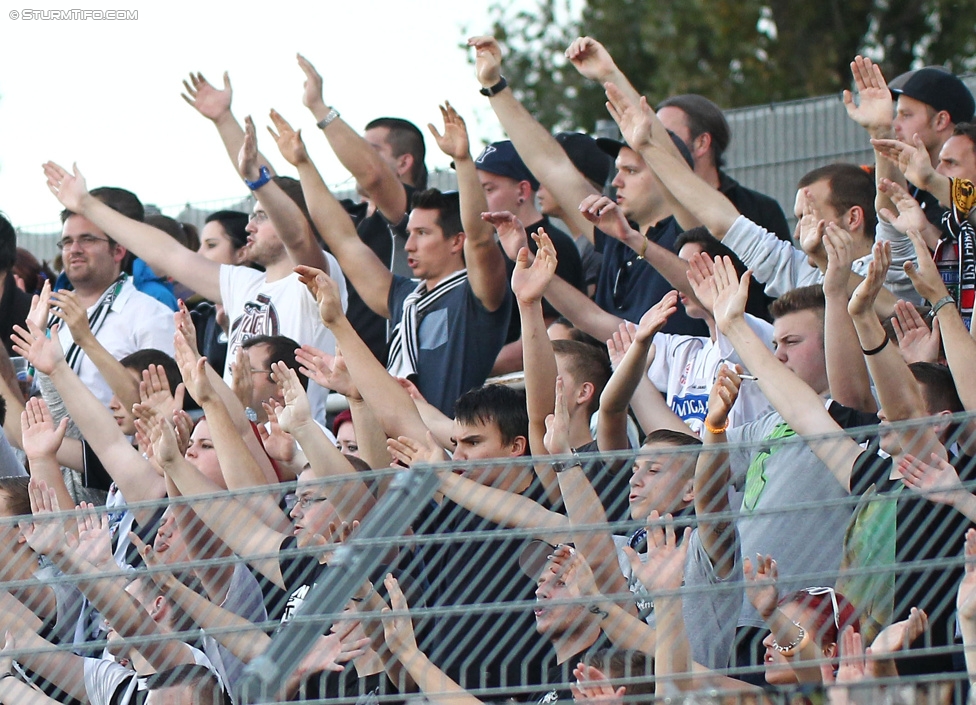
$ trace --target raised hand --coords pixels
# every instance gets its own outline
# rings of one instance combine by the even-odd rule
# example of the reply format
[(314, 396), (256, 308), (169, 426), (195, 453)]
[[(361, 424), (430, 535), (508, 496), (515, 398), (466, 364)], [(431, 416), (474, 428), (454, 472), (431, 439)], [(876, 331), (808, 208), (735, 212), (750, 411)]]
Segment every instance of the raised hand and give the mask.
[(371, 641), (367, 638), (351, 641), (343, 641), (342, 636), (336, 632), (328, 635), (319, 636), (311, 649), (300, 662), (290, 677), (294, 679), (300, 679), (308, 675), (325, 671), (341, 672), (345, 668), (344, 664), (364, 654)]
[(638, 152), (642, 147), (652, 145), (656, 141), (668, 138), (664, 130), (660, 129), (661, 134), (654, 134), (654, 112), (647, 102), (646, 98), (642, 96), (639, 103), (635, 103), (613, 83), (607, 82), (605, 86), (606, 93), (608, 100), (607, 105), (608, 111), (619, 127), (622, 135), (631, 148)]
[(904, 270), (909, 277), (916, 291), (926, 300), (933, 303), (948, 295), (948, 291), (931, 255), (921, 236), (920, 232), (910, 228), (906, 234), (912, 242), (915, 250), (916, 256), (914, 261), (910, 260), (904, 263)]
[(877, 241), (872, 248), (873, 257), (869, 265), (867, 274), (854, 291), (848, 306), (848, 310), (852, 317), (866, 314), (872, 311), (877, 296), (884, 284), (891, 261), (891, 246), (889, 241)]
[(677, 311), (678, 293), (672, 290), (666, 294), (660, 301), (643, 314), (638, 324), (636, 339), (642, 341), (648, 340), (663, 329), (671, 315)]
[(62, 550), (74, 548), (77, 542), (65, 532), (63, 523), (50, 516), (61, 511), (54, 489), (49, 487), (43, 480), (31, 479), (28, 486), (28, 491), (31, 509), (32, 521), (19, 521), (19, 528), (27, 543), (35, 552), (50, 557), (56, 555)]
[(556, 251), (551, 239), (543, 229), (539, 228), (538, 232), (533, 234), (533, 239), (536, 243), (538, 248), (534, 259), (530, 265), (529, 260), (530, 250), (526, 247), (520, 248), (516, 260), (511, 282), (512, 290), (519, 302), (523, 304), (532, 304), (541, 300), (549, 284), (555, 275), (556, 268), (558, 263)]
[(626, 353), (635, 341), (637, 330), (637, 325), (629, 321), (622, 321), (618, 326), (618, 330), (614, 332), (612, 337), (606, 341), (607, 347), (612, 369), (616, 370)]
[(962, 485), (957, 472), (954, 467), (933, 452), (928, 461), (916, 457), (909, 454), (900, 459), (898, 467), (904, 485), (931, 501), (946, 504), (950, 504), (968, 494)]
[(757, 555), (755, 569), (750, 558), (744, 556), (743, 563), (746, 595), (752, 605), (764, 619), (768, 619), (777, 609), (779, 597), (776, 585), (778, 578), (778, 570), (776, 562), (769, 556)]
[(191, 349), (184, 336), (177, 334), (174, 338), (174, 347), (175, 359), (180, 369), (186, 391), (201, 405), (217, 399), (217, 394), (207, 375), (207, 361), (205, 357), (200, 357)]
[(252, 181), (256, 181), (260, 175), (260, 164), (257, 143), (256, 130), (252, 118), (248, 115), (245, 119), (245, 132), (244, 141), (240, 150), (238, 160), (238, 166), (239, 172), (242, 178)]
[[(392, 608), (383, 608), (382, 613), (382, 619), (386, 644), (394, 654), (401, 655), (418, 649), (412, 623), (408, 610), (407, 602), (396, 579), (391, 574), (387, 574), (384, 583), (390, 596), (390, 604)], [(405, 613), (399, 616), (391, 615), (393, 611)]]
[(78, 169), (77, 164), (73, 164), (71, 173), (55, 163), (49, 161), (43, 165), (44, 174), (47, 179), (47, 185), (49, 189), (66, 209), (75, 213), (83, 213), (85, 202), (90, 196), (85, 179)]
[[(503, 249), (510, 260), (516, 260), (521, 249), (528, 247), (528, 237), (522, 223), (519, 218), (509, 211), (481, 213), (481, 218), (492, 225), (495, 229)], [(533, 256), (530, 252), (529, 260)]]
[(197, 332), (191, 315), (184, 301), (182, 299), (178, 301), (178, 310), (174, 315), (174, 320), (176, 333), (182, 336), (191, 353), (196, 357), (201, 356), (197, 347)]
[(153, 448), (153, 457), (160, 467), (164, 468), (183, 459), (179, 446), (176, 433), (172, 422), (160, 414), (150, 410), (146, 419), (138, 422), (142, 427), (143, 432), (148, 436)]
[(871, 142), (876, 152), (895, 164), (909, 182), (926, 190), (931, 189), (931, 184), (938, 176), (932, 164), (930, 156), (924, 144), (918, 134), (913, 134), (911, 145), (896, 139), (872, 139)]
[(55, 426), (48, 407), (42, 399), (36, 398), (29, 399), (21, 415), (22, 437), (22, 448), (29, 459), (55, 457), (64, 438), (68, 423), (68, 417), (62, 418), (59, 424)]
[(300, 366), (299, 371), (304, 375), (321, 386), (353, 399), (361, 399), (359, 392), (352, 380), (338, 347), (334, 356), (317, 349), (310, 345), (306, 344), (296, 350), (296, 359)]
[(326, 274), (318, 269), (304, 265), (296, 266), (294, 270), (298, 275), (301, 281), (308, 289), (319, 305), (320, 316), (326, 326), (330, 327), (345, 317), (342, 306), (337, 284)]
[(798, 223), (797, 239), (801, 249), (804, 253), (811, 257), (817, 256), (821, 251), (826, 222), (820, 215), (815, 205), (809, 189), (803, 188), (798, 195), (801, 206), (801, 217)]
[(306, 78), (304, 85), (304, 91), (302, 101), (305, 106), (311, 110), (313, 110), (318, 107), (324, 107), (323, 92), (323, 81), (321, 76), (310, 62), (301, 54), (297, 54), (297, 61)]
[(632, 573), (649, 592), (665, 592), (679, 589), (683, 583), (685, 565), (691, 528), (686, 526), (679, 546), (673, 522), (673, 517), (667, 513), (662, 520), (656, 510), (649, 515), (647, 526), (647, 541), (648, 549), (646, 561), (642, 562), (636, 551), (629, 547), (624, 548), (631, 566)]
[(205, 117), (215, 122), (231, 113), (232, 91), (229, 75), (225, 70), (223, 76), (223, 89), (218, 89), (208, 82), (201, 73), (190, 74), (189, 83), (184, 79), (183, 84), (185, 92), (180, 95), (185, 101)]
[(50, 311), (52, 293), (50, 280), (46, 279), (42, 287), (40, 294), (33, 295), (30, 309), (26, 320), (32, 321), (40, 328), (46, 328)]
[(859, 99), (856, 105), (852, 91), (845, 90), (843, 95), (845, 107), (850, 118), (874, 135), (890, 130), (893, 122), (894, 104), (886, 82), (880, 68), (869, 59), (858, 55), (851, 64), (851, 69)]
[(500, 81), (501, 76), (502, 53), (496, 38), (489, 36), (477, 36), (468, 39), (467, 44), (476, 50), (476, 77), (483, 87), (492, 87)]
[(821, 665), (822, 680), (825, 685), (830, 686), (828, 701), (831, 705), (852, 705), (858, 701), (850, 696), (847, 685), (861, 682), (868, 677), (868, 664), (861, 634), (855, 631), (853, 626), (847, 625), (838, 636), (838, 647), (839, 665), (835, 676), (832, 662), (828, 660)]
[(294, 130), (288, 122), (276, 111), (272, 109), (270, 113), (270, 118), (276, 128), (268, 127), (268, 131), (275, 141), (282, 156), (292, 165), (296, 167), (309, 161), (309, 157), (301, 135), (301, 130)]
[(707, 409), (706, 425), (715, 428), (724, 428), (739, 393), (742, 381), (740, 376), (741, 368), (734, 369), (723, 365), (719, 370), (715, 381), (710, 392)]
[(268, 420), (268, 427), (258, 423), (258, 431), (265, 449), (269, 456), (280, 463), (290, 464), (294, 461), (297, 448), (295, 440), (289, 431), (283, 428), (280, 421), (280, 415), (285, 412), (285, 408), (272, 399), (272, 403), (261, 402)]
[(313, 421), (307, 394), (301, 384), (295, 371), (281, 362), (276, 362), (271, 365), (273, 378), (282, 390), (285, 406), (275, 408), (275, 414), (278, 423), (283, 431), (290, 434)]
[(83, 512), (77, 516), (78, 545), (75, 550), (78, 555), (93, 565), (102, 568), (114, 565), (108, 517), (107, 513), (96, 514), (94, 504), (83, 502), (77, 508)]
[(579, 209), (582, 215), (599, 229), (615, 239), (625, 243), (632, 241), (638, 241), (644, 237), (631, 227), (626, 217), (616, 203), (608, 197), (597, 194), (593, 194), (586, 197), (580, 204)]
[(448, 156), (455, 160), (464, 160), (470, 158), (469, 138), (464, 119), (460, 116), (449, 102), (445, 101), (444, 106), (439, 106), (444, 125), (444, 131), (443, 136), (432, 123), (428, 123), (428, 127), (441, 151)]
[(970, 528), (966, 533), (964, 546), (965, 564), (965, 572), (957, 591), (957, 599), (956, 604), (959, 617), (965, 620), (976, 620), (976, 529)]
[(711, 257), (706, 253), (696, 252), (691, 257), (687, 275), (695, 295), (702, 307), (711, 313), (714, 308), (716, 290), (713, 282), (714, 272), (714, 265)]
[(561, 543), (555, 549), (549, 559), (545, 569), (553, 574), (561, 576), (566, 583), (575, 583), (582, 595), (594, 597), (599, 597), (601, 593), (589, 564), (573, 547)]
[(95, 339), (89, 324), (87, 309), (80, 302), (75, 292), (67, 289), (63, 289), (50, 294), (50, 302), (53, 306), (56, 314), (68, 327), (75, 342), (82, 347)]
[(832, 222), (827, 222), (825, 228), (822, 241), (827, 255), (827, 267), (823, 283), (824, 293), (828, 296), (833, 295), (847, 297), (848, 285), (854, 259), (854, 241), (852, 235)]
[(905, 234), (912, 229), (923, 232), (930, 224), (925, 214), (918, 202), (908, 192), (903, 186), (888, 179), (881, 179), (878, 185), (878, 189), (887, 196), (898, 212), (894, 214), (890, 209), (881, 208), (878, 215), (893, 226), (898, 232)]
[(569, 440), (569, 414), (565, 397), (565, 389), (563, 377), (557, 375), (555, 389), (555, 400), (554, 413), (548, 415), (545, 421), (546, 431), (544, 438), (544, 446), (551, 455), (565, 455), (571, 452), (571, 448)]
[(439, 463), (449, 459), (449, 455), (436, 441), (431, 432), (427, 431), (425, 440), (421, 441), (404, 436), (400, 436), (395, 439), (387, 439), (387, 448), (395, 462), (411, 467), (416, 464), (425, 463)]
[(18, 354), (26, 358), (35, 369), (49, 376), (59, 364), (64, 363), (64, 353), (58, 338), (59, 324), (53, 325), (50, 330), (50, 339), (46, 336), (42, 327), (28, 320), (26, 329), (16, 325), (13, 327), (14, 333), (11, 337), (13, 348)]
[(719, 330), (726, 332), (735, 321), (743, 318), (748, 298), (749, 286), (751, 279), (751, 271), (746, 271), (740, 279), (730, 258), (725, 255), (714, 260), (714, 276), (713, 280), (715, 288), (714, 305), (713, 313)]
[(565, 51), (565, 55), (581, 75), (589, 79), (602, 82), (607, 79), (616, 71), (617, 67), (610, 54), (600, 42), (588, 36), (575, 39)]
[(928, 629), (928, 618), (925, 612), (916, 607), (912, 607), (908, 618), (890, 625), (879, 633), (871, 645), (871, 653), (875, 658), (889, 656), (901, 651), (906, 651), (914, 641)]
[(168, 378), (165, 370), (161, 365), (151, 364), (143, 373), (143, 379), (139, 384), (140, 403), (144, 406), (151, 406), (164, 415), (171, 416), (183, 407), (185, 391), (185, 386), (182, 382), (176, 386), (175, 393), (171, 392)]
[(902, 356), (909, 365), (915, 362), (938, 362), (942, 356), (940, 326), (939, 320), (937, 316), (932, 320), (931, 330), (913, 304), (903, 301), (898, 301), (895, 305), (895, 315), (891, 320)]
[(596, 667), (587, 665), (581, 662), (574, 668), (573, 673), (577, 680), (575, 684), (571, 684), (571, 691), (575, 702), (586, 701), (597, 703), (601, 705), (617, 705), (623, 703), (626, 692), (626, 686), (621, 686), (615, 689), (609, 681), (609, 677)]
[(235, 358), (231, 363), (231, 371), (232, 375), (231, 386), (232, 391), (242, 406), (246, 408), (251, 407), (253, 395), (253, 379), (251, 373), (250, 361), (247, 353), (241, 346), (236, 351)]

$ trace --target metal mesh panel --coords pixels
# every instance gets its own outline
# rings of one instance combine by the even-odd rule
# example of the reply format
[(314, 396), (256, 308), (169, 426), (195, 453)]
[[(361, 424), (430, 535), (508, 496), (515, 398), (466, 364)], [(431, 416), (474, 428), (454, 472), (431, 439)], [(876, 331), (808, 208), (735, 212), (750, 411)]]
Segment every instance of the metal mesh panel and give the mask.
[[(788, 701), (820, 687), (820, 664), (852, 666), (836, 657), (837, 630), (856, 620), (875, 657), (895, 657), (896, 673), (868, 661), (878, 683), (857, 682), (852, 702), (941, 702), (962, 696), (966, 676), (956, 624), (956, 596), (964, 571), (963, 545), (976, 477), (976, 462), (967, 454), (969, 417), (962, 416), (945, 442), (962, 482), (933, 460), (921, 495), (891, 474), (899, 468), (877, 453), (878, 428), (845, 436), (777, 439), (729, 446), (648, 447), (638, 452), (584, 456), (582, 471), (568, 459), (558, 478), (563, 497), (552, 500), (532, 463), (494, 460), (378, 471), (300, 484), (297, 542), (284, 515), (294, 484), (133, 504), (161, 526), (146, 560), (123, 570), (108, 555), (101, 523), (105, 508), (52, 514), (39, 505), (39, 488), (0, 486), (8, 516), (28, 494), (34, 496), (33, 526), (11, 517), (0, 522), (5, 553), (0, 615), (17, 676), (0, 680), (2, 702), (43, 702), (39, 692), (13, 693), (31, 676), (57, 702), (129, 702), (128, 690), (145, 687), (129, 668), (143, 675), (184, 664), (169, 675), (204, 702), (215, 670), (239, 702), (313, 701), (390, 702), (422, 697), (435, 701), (549, 701), (570, 695), (580, 660), (596, 665), (627, 691), (617, 701), (754, 702), (758, 693), (726, 676), (787, 684), (798, 675), (803, 684), (767, 691), (769, 699)], [(780, 640), (796, 640), (789, 659), (770, 646), (771, 615), (759, 616), (744, 588), (761, 584), (743, 580), (743, 558), (757, 566), (754, 549), (777, 560)], [(929, 624), (910, 650), (888, 626), (908, 616), (912, 606), (926, 610)], [(386, 489), (368, 512), (347, 498), (358, 481)], [(886, 447), (919, 431), (917, 423), (883, 427)], [(634, 547), (646, 562), (636, 575), (623, 547)], [(709, 667), (689, 677), (685, 650)], [(715, 498), (715, 512), (694, 502), (692, 492)], [(43, 559), (19, 538), (23, 534), (52, 555)], [(260, 520), (257, 511), (269, 503), (284, 507)], [(351, 531), (338, 520), (358, 514), (363, 518)], [(135, 526), (135, 534), (151, 539), (156, 526)], [(845, 469), (853, 467), (851, 495), (842, 486)], [(106, 645), (122, 666), (98, 658)], [(752, 649), (762, 657), (751, 665), (740, 656)], [(486, 492), (486, 482), (506, 489), (505, 494)], [(397, 576), (403, 599), (385, 575)], [(102, 619), (114, 628), (105, 639)], [(809, 636), (799, 639), (793, 621)]]

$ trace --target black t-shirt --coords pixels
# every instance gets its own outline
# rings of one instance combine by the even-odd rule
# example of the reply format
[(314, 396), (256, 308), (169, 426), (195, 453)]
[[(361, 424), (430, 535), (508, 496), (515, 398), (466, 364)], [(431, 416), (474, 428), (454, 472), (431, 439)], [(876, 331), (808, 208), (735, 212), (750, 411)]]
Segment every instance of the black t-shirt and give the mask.
[[(324, 671), (313, 674), (301, 684), (299, 690), (292, 700), (318, 700), (329, 701), (341, 699), (350, 703), (355, 697), (355, 705), (375, 705), (378, 698), (398, 695), (399, 691), (395, 683), (389, 679), (385, 672), (359, 677), (353, 664), (348, 664), (342, 672)], [(393, 705), (404, 702), (406, 700), (390, 699), (383, 702)]]
[[(539, 683), (541, 675), (541, 656), (545, 651), (546, 642), (536, 631), (532, 605), (519, 608), (506, 607), (504, 602), (535, 601), (535, 583), (519, 569), (518, 557), (530, 538), (516, 534), (477, 516), (445, 498), (440, 504), (432, 501), (421, 514), (415, 524), (417, 558), (424, 561), (426, 569), (427, 605), (431, 607), (471, 606), (459, 614), (416, 616), (414, 622), (420, 648), (431, 660), (462, 686), (470, 689), (490, 687), (494, 688)], [(544, 494), (537, 478), (522, 495), (539, 502)], [(492, 538), (470, 538), (465, 535), (475, 531), (493, 531)]]
[(573, 671), (580, 662), (586, 663), (590, 655), (601, 649), (610, 647), (611, 643), (603, 632), (600, 632), (595, 642), (588, 647), (575, 654), (561, 663), (556, 662), (556, 653), (551, 647), (546, 664), (546, 675), (543, 684), (553, 686), (547, 690), (538, 692), (523, 700), (540, 705), (550, 705), (558, 701), (569, 702), (574, 700), (570, 685), (576, 681)]
[[(928, 561), (943, 561), (960, 556), (966, 531), (973, 526), (969, 519), (950, 506), (934, 502), (904, 487), (900, 480), (891, 478), (893, 463), (892, 458), (883, 458), (867, 450), (856, 459), (852, 470), (851, 483), (852, 495), (864, 494), (873, 483), (879, 493), (893, 496), (896, 502), (895, 601), (893, 619), (900, 620), (908, 617), (911, 607), (916, 606), (925, 610), (929, 618), (931, 640), (934, 646), (952, 645), (955, 631), (955, 594), (964, 571), (962, 565), (926, 567), (919, 564)], [(899, 659), (898, 670), (902, 675), (954, 671), (952, 654)], [(976, 461), (972, 458), (961, 456), (952, 460), (964, 484), (976, 480)]]
[[(602, 309), (636, 324), (645, 312), (660, 301), (673, 288), (667, 280), (628, 246), (594, 228), (595, 248), (603, 254), (603, 263), (595, 294), (595, 301)], [(681, 306), (677, 312), (670, 317), (662, 333), (704, 336), (709, 336), (707, 325), (702, 321), (689, 318)], [(651, 241), (673, 252), (675, 241), (681, 230), (674, 218), (669, 216), (648, 230), (644, 235)]]
[(2, 291), (0, 295), (0, 335), (8, 355), (13, 356), (17, 354), (12, 347), (11, 335), (15, 324), (26, 328), (25, 322), (30, 309), (32, 297), (19, 289), (16, 285), (12, 272), (8, 272), (4, 280)]
[(631, 519), (628, 498), (630, 492), (631, 464), (618, 461), (608, 462), (601, 459), (597, 441), (595, 440), (576, 449), (582, 460), (584, 472), (601, 501), (609, 522), (629, 521)]

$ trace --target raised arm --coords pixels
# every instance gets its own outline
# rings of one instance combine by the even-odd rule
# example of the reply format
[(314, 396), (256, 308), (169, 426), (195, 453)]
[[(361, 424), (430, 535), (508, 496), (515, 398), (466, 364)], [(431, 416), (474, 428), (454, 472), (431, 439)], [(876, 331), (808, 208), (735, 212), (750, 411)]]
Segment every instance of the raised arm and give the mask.
[(296, 372), (279, 362), (271, 364), (275, 379), (282, 389), (286, 406), (275, 409), (278, 421), (284, 431), (292, 434), (304, 452), (312, 472), (316, 477), (342, 479), (340, 483), (328, 486), (329, 497), (341, 520), (350, 523), (363, 519), (376, 502), (365, 482), (360, 479), (358, 472), (328, 438), (319, 426), (312, 419), (307, 395), (300, 383)]
[(909, 230), (908, 234), (918, 252), (917, 265), (910, 263), (905, 268), (916, 289), (922, 297), (938, 305), (934, 308), (935, 320), (938, 324), (947, 361), (961, 401), (967, 411), (976, 410), (976, 381), (971, 373), (976, 367), (976, 342), (967, 330), (956, 306), (949, 296), (948, 291), (918, 231)]
[(453, 159), (457, 177), (462, 226), (465, 233), (464, 256), (472, 289), (475, 295), (489, 311), (495, 311), (502, 305), (508, 285), (506, 264), (503, 253), (496, 243), (492, 225), (481, 218), (481, 214), (489, 209), (469, 147), (469, 139), (464, 119), (447, 103), (440, 108), (444, 122), (444, 135), (440, 134), (431, 123), (429, 127), (441, 151)]
[[(180, 96), (195, 110), (213, 123), (219, 134), (232, 164), (237, 168), (239, 154), (244, 143), (245, 130), (231, 112), (232, 90), (229, 74), (225, 71), (223, 75), (223, 89), (218, 89), (207, 81), (201, 73), (190, 73), (189, 82), (183, 81), (185, 92)], [(260, 166), (266, 166), (273, 175), (275, 170), (264, 156), (259, 154)]]
[[(747, 323), (744, 316), (751, 273), (746, 272), (739, 281), (730, 258), (722, 257), (715, 260), (714, 282), (716, 289), (714, 314), (718, 328), (729, 339), (745, 367), (757, 376), (760, 389), (773, 406), (798, 435), (819, 435), (836, 433), (841, 429), (828, 413), (820, 396), (806, 383), (774, 356)], [(845, 489), (850, 490), (850, 478), (854, 462), (862, 450), (851, 438), (842, 437), (833, 441), (813, 444), (813, 450)]]
[[(159, 499), (165, 495), (165, 486), (162, 478), (128, 441), (110, 413), (96, 398), (65, 361), (57, 336), (57, 324), (51, 328), (51, 337), (47, 338), (37, 325), (29, 320), (27, 330), (16, 327), (15, 349), (30, 361), (36, 369), (48, 375), (64, 401), (66, 410), (119, 488), (128, 503)], [(153, 512), (151, 508), (133, 509), (137, 521), (143, 525), (151, 521)]]
[(555, 382), (557, 371), (555, 355), (547, 333), (542, 306), (543, 295), (555, 275), (557, 263), (556, 251), (548, 235), (541, 229), (533, 236), (538, 246), (538, 252), (530, 266), (528, 248), (520, 248), (512, 278), (512, 288), (519, 308), (527, 406), (529, 421), (529, 442), (531, 455), (546, 455), (544, 443), (546, 417), (553, 411)]
[[(323, 82), (321, 76), (307, 59), (298, 53), (297, 61), (305, 76), (303, 103), (311, 112), (342, 165), (351, 173), (376, 207), (388, 222), (396, 224), (400, 222), (408, 211), (407, 192), (396, 171), (381, 157), (376, 147), (361, 136), (340, 117), (338, 111), (326, 104), (323, 98)], [(398, 171), (408, 172), (413, 166), (413, 155), (405, 154), (396, 157)]]
[(858, 345), (856, 332), (848, 308), (849, 299), (848, 286), (853, 258), (853, 237), (832, 222), (826, 224), (823, 240), (828, 262), (823, 287), (826, 303), (825, 308), (824, 339), (827, 375), (831, 397), (842, 405), (872, 414), (878, 410), (871, 389), (870, 378)]
[(299, 273), (301, 279), (318, 302), (321, 317), (325, 325), (332, 331), (354, 383), (365, 401), (369, 404), (388, 437), (408, 436), (414, 438), (426, 438), (427, 429), (411, 397), (376, 359), (356, 332), (343, 312), (335, 283), (323, 272), (305, 267), (298, 267), (295, 271)]
[[(510, 88), (506, 88), (489, 97), (490, 104), (521, 158), (532, 173), (554, 197), (565, 214), (572, 219), (571, 229), (582, 233), (593, 243), (593, 226), (580, 214), (578, 207), (584, 198), (598, 192), (575, 167), (557, 141), (529, 112), (517, 99)], [(468, 39), (468, 45), (476, 49), (476, 72), (478, 81), (485, 88), (496, 86), (502, 78), (501, 67), (501, 50), (496, 40), (488, 35)]]
[(39, 480), (43, 480), (54, 490), (59, 504), (68, 507), (72, 506), (73, 500), (65, 484), (58, 458), (58, 453), (64, 441), (69, 418), (64, 416), (56, 427), (47, 405), (41, 398), (31, 398), (21, 416), (21, 423), (23, 430), (23, 449), (28, 459), (31, 477)]
[(72, 174), (51, 161), (43, 165), (48, 187), (67, 210), (85, 217), (117, 242), (149, 264), (157, 274), (169, 276), (181, 282), (209, 300), (221, 303), (219, 277), (220, 265), (184, 247), (163, 231), (141, 222), (136, 221), (114, 210), (90, 194), (83, 176), (74, 164)]
[(951, 207), (951, 185), (952, 179), (937, 172), (933, 166), (928, 152), (919, 136), (915, 133), (912, 137), (912, 145), (893, 139), (875, 139), (871, 140), (877, 154), (882, 155), (885, 162), (893, 163), (899, 176), (904, 175), (904, 179), (890, 178), (892, 182), (902, 186), (905, 179), (935, 196), (942, 206)]
[[(883, 285), (884, 277), (890, 263), (890, 243), (878, 241), (873, 248), (873, 257), (866, 277), (854, 292), (848, 307), (872, 378), (875, 383), (881, 407), (888, 422), (921, 418), (928, 416), (920, 388), (908, 366), (895, 346), (889, 345), (887, 334), (874, 312), (874, 298)], [(903, 444), (903, 451), (918, 455), (935, 451), (945, 458), (945, 449), (938, 440), (932, 428), (927, 426), (911, 432)]]
[(272, 119), (278, 132), (276, 139), (280, 151), (287, 161), (297, 168), (304, 197), (312, 221), (357, 291), (372, 311), (389, 318), (388, 295), (393, 275), (371, 249), (361, 240), (349, 215), (339, 201), (334, 197), (309, 156), (300, 135), (277, 112), (272, 112)]
[(655, 126), (650, 117), (652, 111), (645, 98), (641, 97), (639, 103), (632, 102), (614, 83), (607, 83), (606, 88), (609, 109), (631, 147), (640, 154), (657, 176), (663, 187), (670, 192), (678, 204), (704, 225), (714, 237), (721, 241), (740, 215), (734, 205), (721, 193), (695, 174), (685, 161), (671, 152), (666, 146), (673, 143), (663, 125)]
[[(265, 181), (261, 172), (255, 127), (249, 115), (245, 120), (245, 137), (239, 157), (239, 167), (242, 178), (256, 186), (252, 192), (259, 201), (285, 248), (293, 265), (308, 265), (329, 271), (327, 258), (308, 221), (298, 206), (273, 179)], [(282, 142), (298, 143), (302, 149), (300, 133), (284, 131), (280, 136), (269, 127), (269, 131), (284, 153), (293, 145), (282, 146)], [(277, 125), (284, 122), (273, 110), (271, 116)]]
[[(866, 130), (872, 140), (893, 138), (894, 101), (880, 67), (869, 59), (858, 55), (850, 65), (858, 97), (857, 103), (852, 92), (846, 89), (843, 94), (844, 103), (850, 118)], [(904, 180), (894, 163), (887, 159), (879, 150), (875, 148), (875, 177), (878, 184), (884, 179), (895, 180), (904, 185)], [(891, 205), (884, 192), (879, 189), (876, 196), (876, 208), (878, 212)]]

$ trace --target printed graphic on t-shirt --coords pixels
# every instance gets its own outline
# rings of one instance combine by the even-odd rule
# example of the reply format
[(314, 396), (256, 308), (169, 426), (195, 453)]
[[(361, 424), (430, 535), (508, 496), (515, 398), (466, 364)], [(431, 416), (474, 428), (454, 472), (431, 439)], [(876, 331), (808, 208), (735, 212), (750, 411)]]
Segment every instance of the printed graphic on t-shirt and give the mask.
[(235, 319), (231, 326), (231, 332), (227, 360), (235, 359), (237, 349), (250, 338), (263, 335), (274, 336), (280, 335), (280, 323), (278, 313), (269, 296), (265, 294), (258, 294), (255, 300), (245, 302), (243, 314)]

